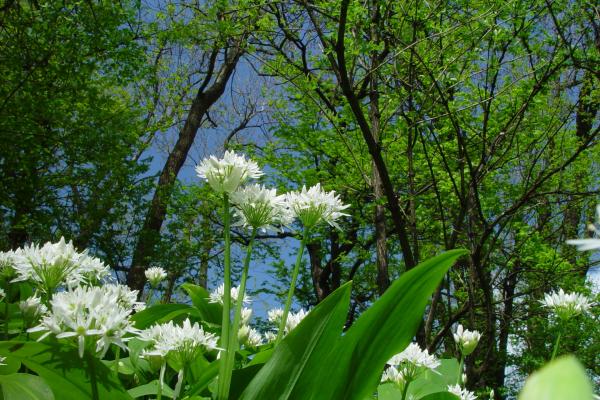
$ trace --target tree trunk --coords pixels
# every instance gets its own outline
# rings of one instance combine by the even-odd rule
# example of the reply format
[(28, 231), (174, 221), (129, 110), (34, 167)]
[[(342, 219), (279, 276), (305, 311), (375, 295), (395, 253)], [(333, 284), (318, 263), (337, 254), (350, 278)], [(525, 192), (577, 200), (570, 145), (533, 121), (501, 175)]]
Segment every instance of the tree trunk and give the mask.
[[(243, 53), (242, 42), (238, 42), (226, 50), (226, 57), (218, 72), (214, 81), (210, 87), (201, 86), (193, 102), (185, 123), (179, 134), (177, 141), (166, 162), (161, 172), (153, 198), (142, 228), (139, 234), (137, 245), (134, 251), (130, 269), (127, 278), (127, 284), (133, 289), (139, 290), (141, 296), (145, 282), (144, 270), (154, 255), (154, 248), (160, 237), (160, 230), (164, 221), (168, 202), (170, 198), (172, 187), (176, 180), (177, 176), (187, 157), (201, 123), (202, 118), (209, 109), (222, 95), (240, 57)], [(208, 80), (212, 74), (212, 70), (207, 73)]]

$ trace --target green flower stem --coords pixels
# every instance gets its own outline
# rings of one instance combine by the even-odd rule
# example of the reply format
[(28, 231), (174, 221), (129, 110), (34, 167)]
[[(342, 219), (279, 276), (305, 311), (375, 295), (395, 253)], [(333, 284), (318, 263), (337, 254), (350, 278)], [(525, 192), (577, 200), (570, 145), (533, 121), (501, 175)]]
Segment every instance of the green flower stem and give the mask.
[(115, 357), (115, 363), (114, 368), (115, 374), (118, 380), (119, 372), (120, 353), (120, 347), (116, 346)]
[(151, 287), (146, 300), (149, 306), (152, 305), (152, 299), (155, 293), (155, 289), (152, 285)]
[(161, 400), (162, 396), (162, 392), (164, 383), (164, 377), (166, 369), (166, 359), (161, 366), (160, 372), (159, 375), (159, 379), (157, 393), (157, 400)]
[(559, 347), (560, 342), (562, 334), (562, 327), (559, 331), (552, 353), (551, 360), (554, 360), (558, 353)]
[(410, 383), (412, 382), (407, 380), (403, 386), (402, 395), (401, 400), (405, 400), (407, 395), (407, 391)]
[(462, 377), (464, 365), (464, 360), (465, 358), (461, 351), (461, 353), (459, 365), (457, 384), (459, 384), (461, 387), (463, 383), (462, 381)]
[(87, 354), (88, 371), (90, 376), (90, 382), (91, 386), (92, 398), (94, 400), (99, 400), (99, 395), (97, 381), (96, 373), (93, 356), (86, 352)]
[(173, 400), (175, 400), (178, 398), (182, 388), (184, 379), (185, 367), (181, 367), (183, 368), (179, 371), (178, 377), (178, 381), (177, 381), (173, 397)]
[(229, 352), (227, 362), (228, 371), (230, 372), (228, 375), (229, 379), (228, 386), (229, 386), (230, 381), (235, 359), (235, 354), (238, 348), (238, 335), (241, 319), (241, 314), (243, 306), (243, 300), (245, 292), (247, 279), (253, 244), (257, 233), (256, 229), (253, 229), (249, 243), (246, 250), (246, 254), (240, 285), (238, 292), (238, 297), (236, 300), (236, 306), (234, 314), (234, 319), (229, 342)]
[(223, 193), (223, 206), (224, 238), (224, 283), (223, 304), (222, 325), (220, 342), (222, 349), (218, 383), (217, 400), (227, 400), (232, 371), (227, 361), (229, 359), (230, 323), (231, 295), (231, 279), (230, 256), (230, 210), (228, 193)]
[(298, 252), (295, 266), (292, 275), (292, 279), (290, 284), (290, 288), (288, 294), (280, 324), (275, 344), (276, 346), (282, 340), (287, 320), (293, 297), (300, 266), (302, 259), (303, 252), (309, 237), (309, 230), (305, 229), (300, 245)]
[(5, 304), (4, 324), (4, 332), (5, 340), (8, 341), (9, 337), (9, 332), (8, 323), (9, 319), (8, 317), (9, 311), (8, 296), (8, 292), (7, 290), (7, 294), (4, 300)]

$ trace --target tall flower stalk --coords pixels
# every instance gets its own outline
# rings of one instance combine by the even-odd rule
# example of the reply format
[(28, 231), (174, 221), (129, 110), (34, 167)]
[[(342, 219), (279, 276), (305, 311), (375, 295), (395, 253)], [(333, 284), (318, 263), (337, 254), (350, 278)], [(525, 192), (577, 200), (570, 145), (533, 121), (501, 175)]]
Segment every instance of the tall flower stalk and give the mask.
[(230, 235), (230, 211), (229, 196), (248, 180), (260, 177), (263, 173), (255, 162), (231, 151), (226, 151), (222, 159), (218, 159), (214, 156), (204, 159), (196, 169), (198, 176), (206, 181), (216, 193), (222, 195), (223, 207), (224, 239), (225, 243), (224, 256), (224, 284), (221, 341), (222, 351), (218, 382), (217, 399), (224, 400), (228, 398), (229, 389), (233, 365), (233, 357), (230, 357), (230, 352), (235, 350), (230, 347), (231, 337), (230, 325), (231, 299), (231, 276), (230, 253), (231, 244)]
[(292, 277), (283, 313), (281, 318), (277, 336), (275, 343), (277, 345), (282, 339), (284, 335), (284, 332), (294, 293), (297, 279), (299, 272), (300, 265), (302, 261), (303, 252), (307, 242), (310, 235), (309, 230), (305, 229), (298, 251), (294, 269), (292, 273)]
[[(242, 311), (246, 289), (246, 285), (253, 244), (256, 237), (257, 230), (254, 228), (252, 231), (251, 238), (247, 247), (243, 270), (241, 280), (235, 305), (234, 318), (230, 336), (228, 349), (229, 349), (228, 357), (226, 361), (227, 367), (233, 369), (235, 358), (235, 353), (238, 348), (238, 335), (240, 326), (240, 322), (242, 318)], [(231, 375), (228, 376), (231, 380)], [(227, 384), (230, 385), (230, 380)]]
[(225, 243), (224, 256), (224, 281), (223, 304), (222, 322), (221, 331), (221, 345), (222, 349), (218, 384), (217, 399), (227, 400), (233, 366), (229, 362), (230, 358), (229, 353), (233, 350), (229, 348), (230, 340), (230, 320), (231, 298), (231, 278), (230, 255), (231, 240), (230, 237), (230, 214), (229, 197), (227, 193), (223, 193), (223, 206), (224, 238)]

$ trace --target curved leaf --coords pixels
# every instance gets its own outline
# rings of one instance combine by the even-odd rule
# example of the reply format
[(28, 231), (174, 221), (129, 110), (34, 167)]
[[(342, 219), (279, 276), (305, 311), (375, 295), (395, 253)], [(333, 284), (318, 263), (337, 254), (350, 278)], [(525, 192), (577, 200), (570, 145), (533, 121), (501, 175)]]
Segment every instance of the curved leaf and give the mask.
[(323, 377), (324, 370), (319, 365), (323, 355), (328, 353), (339, 339), (345, 322), (349, 303), (351, 284), (347, 283), (339, 288), (313, 309), (296, 328), (287, 335), (274, 350), (271, 357), (250, 383), (240, 398), (245, 400), (254, 399), (274, 399), (303, 398), (310, 385), (315, 384)]
[(160, 304), (148, 308), (139, 312), (132, 316), (132, 322), (133, 320), (137, 329), (144, 329), (149, 327), (152, 325), (160, 323), (164, 323), (183, 315), (190, 315), (200, 317), (200, 314), (196, 308), (185, 304)]
[(3, 400), (54, 400), (54, 395), (49, 387), (43, 379), (38, 376), (28, 374), (16, 373), (18, 374), (2, 375), (0, 377), (0, 385), (2, 389)]
[(459, 249), (446, 252), (422, 263), (404, 274), (390, 286), (384, 294), (367, 310), (362, 315), (343, 337), (335, 351), (330, 353), (327, 359), (323, 361), (322, 370), (329, 373), (320, 376), (314, 387), (327, 389), (325, 393), (312, 393), (310, 398), (349, 399), (363, 399), (375, 391), (385, 364), (391, 357), (404, 349), (411, 341), (421, 322), (424, 311), (431, 295), (437, 287), (448, 270), (460, 256), (467, 254), (466, 250)]
[(188, 293), (194, 307), (196, 307), (203, 321), (220, 326), (222, 322), (222, 305), (208, 302), (209, 294), (203, 287), (189, 283), (182, 284), (184, 290)]

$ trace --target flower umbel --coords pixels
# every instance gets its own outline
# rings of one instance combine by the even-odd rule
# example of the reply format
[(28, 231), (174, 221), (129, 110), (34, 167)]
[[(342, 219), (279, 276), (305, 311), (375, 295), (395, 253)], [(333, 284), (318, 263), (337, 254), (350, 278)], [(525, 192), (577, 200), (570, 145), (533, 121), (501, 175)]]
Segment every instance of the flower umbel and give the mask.
[[(222, 305), (223, 303), (224, 288), (224, 284), (222, 284), (210, 293), (209, 298), (209, 303), (217, 303)], [(235, 304), (238, 297), (239, 287), (232, 287), (230, 292), (232, 304)], [(251, 301), (250, 297), (248, 297), (244, 292), (243, 304), (249, 304)]]
[(253, 184), (239, 189), (231, 194), (231, 202), (236, 206), (235, 215), (238, 220), (236, 225), (263, 230), (277, 230), (276, 226), (283, 226), (291, 224), (293, 218), (287, 204), (285, 195), (277, 195), (275, 189), (268, 189), (261, 185), (257, 184)]
[(324, 221), (333, 226), (339, 229), (339, 226), (336, 221), (339, 217), (349, 215), (341, 212), (350, 206), (344, 205), (339, 197), (334, 191), (326, 192), (321, 189), (320, 183), (308, 189), (304, 185), (301, 191), (297, 192), (291, 192), (287, 194), (287, 201), (293, 213), (301, 222), (305, 228), (309, 229), (317, 225), (320, 221)]
[(474, 393), (469, 391), (466, 389), (459, 387), (461, 386), (457, 384), (452, 386), (448, 386), (447, 391), (455, 395), (461, 399), (459, 400), (477, 400), (477, 398)]
[(152, 346), (143, 353), (146, 355), (153, 355), (163, 357), (170, 355), (174, 356), (183, 365), (187, 365), (195, 359), (200, 354), (204, 351), (217, 349), (217, 345), (218, 337), (211, 333), (205, 332), (201, 326), (197, 323), (191, 324), (190, 320), (186, 319), (181, 326), (175, 325), (172, 320), (165, 324), (155, 325), (139, 333), (139, 339), (146, 341), (151, 342)]
[(482, 335), (477, 331), (464, 330), (463, 326), (459, 324), (457, 329), (455, 333), (453, 334), (455, 342), (460, 349), (464, 357), (472, 353), (475, 349)]
[(565, 293), (562, 288), (557, 292), (550, 293), (545, 294), (545, 298), (541, 303), (546, 307), (550, 309), (560, 318), (565, 320), (586, 312), (591, 308), (591, 302), (587, 297), (578, 293)]
[(427, 370), (434, 370), (440, 365), (440, 361), (435, 356), (428, 353), (427, 350), (422, 350), (416, 343), (411, 343), (404, 351), (392, 357), (387, 363), (396, 367), (403, 377), (406, 382), (410, 382), (417, 378), (421, 373)]
[(39, 326), (27, 330), (30, 332), (45, 331), (38, 341), (53, 333), (58, 339), (71, 338), (76, 338), (80, 357), (83, 357), (84, 351), (89, 343), (88, 338), (95, 342), (96, 346), (92, 351), (99, 353), (100, 357), (104, 355), (112, 342), (120, 347), (125, 348), (124, 342), (130, 338), (123, 337), (129, 333), (136, 333), (137, 331), (132, 325), (129, 318), (133, 308), (123, 306), (114, 293), (123, 292), (123, 288), (113, 288), (114, 285), (107, 285), (103, 287), (78, 287), (71, 291), (56, 293), (51, 302), (51, 309), (42, 319)]
[[(287, 318), (284, 330), (284, 334), (288, 334), (290, 332), (308, 315), (308, 311), (303, 310), (305, 309), (301, 309), (296, 313), (290, 313)], [(268, 318), (269, 322), (278, 326), (283, 316), (283, 310), (278, 308), (277, 309), (268, 310)]]
[(87, 250), (79, 254), (74, 247), (72, 241), (67, 242), (62, 237), (58, 243), (47, 242), (41, 247), (34, 244), (17, 249), (13, 254), (13, 266), (17, 276), (12, 282), (24, 281), (28, 280), (35, 284), (48, 295), (61, 286), (73, 287), (82, 284), (97, 283), (108, 275), (110, 271), (108, 267), (98, 259), (87, 255)]
[(145, 270), (145, 276), (150, 284), (150, 286), (154, 288), (158, 287), (163, 280), (167, 277), (167, 273), (166, 272), (163, 268), (159, 267), (151, 267)]
[(201, 178), (206, 180), (212, 188), (218, 193), (231, 193), (238, 189), (239, 186), (248, 180), (257, 178), (263, 175), (263, 173), (255, 162), (235, 153), (231, 151), (226, 151), (222, 159), (218, 159), (213, 156), (204, 159), (196, 169), (197, 175)]

